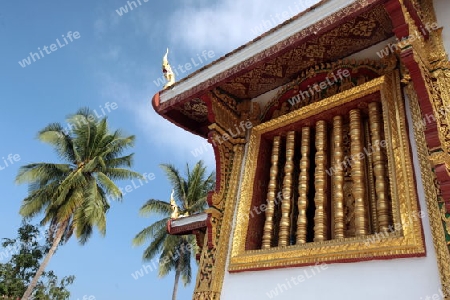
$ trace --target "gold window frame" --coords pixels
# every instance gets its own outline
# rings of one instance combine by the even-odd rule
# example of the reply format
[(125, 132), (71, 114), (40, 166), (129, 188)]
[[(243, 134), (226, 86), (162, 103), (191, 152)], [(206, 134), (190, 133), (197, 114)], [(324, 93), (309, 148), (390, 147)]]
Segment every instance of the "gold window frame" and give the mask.
[[(395, 70), (368, 82), (299, 109), (259, 125), (253, 128), (250, 135), (244, 175), (240, 190), (240, 196), (229, 267), (230, 272), (308, 265), (320, 262), (345, 262), (402, 257), (425, 256), (425, 247), (421, 219), (417, 217), (411, 217), (414, 213), (420, 216), (416, 188), (406, 121), (405, 107), (403, 102), (398, 71)], [(249, 221), (249, 213), (252, 203), (255, 174), (259, 155), (261, 135), (318, 114), (376, 93), (381, 101), (385, 139), (389, 141), (387, 149), (389, 177), (389, 187), (391, 192), (393, 225), (402, 227), (386, 236), (379, 236), (375, 241), (367, 242), (375, 234), (359, 237), (353, 237), (316, 242), (257, 250), (245, 250)], [(396, 185), (392, 183), (394, 177)]]

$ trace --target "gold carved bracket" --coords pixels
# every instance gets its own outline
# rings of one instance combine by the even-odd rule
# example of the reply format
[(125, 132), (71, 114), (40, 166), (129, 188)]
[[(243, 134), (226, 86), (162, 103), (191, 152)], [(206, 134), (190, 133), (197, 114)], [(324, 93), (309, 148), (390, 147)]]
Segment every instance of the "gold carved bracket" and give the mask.
[[(199, 269), (193, 297), (194, 300), (216, 300), (220, 298), (225, 271), (226, 255), (230, 240), (231, 228), (236, 200), (237, 187), (240, 177), (240, 173), (243, 157), (246, 131), (237, 133), (235, 124), (240, 124), (240, 119), (238, 114), (226, 103), (214, 93), (210, 93), (211, 102), (210, 107), (214, 120), (213, 124), (210, 127), (209, 139), (213, 146), (216, 157), (217, 167), (217, 179), (216, 190), (208, 196), (208, 203), (210, 207), (207, 211), (211, 214), (211, 225), (205, 237), (205, 242), (209, 243), (209, 247), (204, 247), (200, 257)], [(233, 129), (235, 137), (223, 138), (231, 134)]]
[[(450, 65), (448, 61), (448, 56), (443, 45), (442, 34), (442, 28), (429, 31), (429, 39), (425, 40), (415, 22), (411, 16), (405, 4), (405, 0), (398, 0), (410, 36), (406, 37), (396, 37), (400, 39), (405, 38), (400, 54), (403, 60), (407, 57), (412, 55), (420, 70), (421, 76), (425, 81), (428, 96), (432, 105), (433, 110), (433, 114), (436, 120), (441, 147), (444, 152), (450, 153), (450, 113), (450, 91), (448, 88), (450, 85)], [(425, 18), (422, 22), (429, 25), (437, 22), (432, 1), (426, 0), (421, 3), (419, 14)], [(413, 73), (415, 66), (408, 64), (409, 70), (405, 72), (406, 76), (404, 83), (407, 83), (410, 78), (409, 72)]]
[(435, 166), (442, 164), (445, 164), (447, 170), (450, 170), (450, 155), (447, 153), (441, 151), (439, 152), (435, 152), (430, 155), (429, 158), (434, 167)]

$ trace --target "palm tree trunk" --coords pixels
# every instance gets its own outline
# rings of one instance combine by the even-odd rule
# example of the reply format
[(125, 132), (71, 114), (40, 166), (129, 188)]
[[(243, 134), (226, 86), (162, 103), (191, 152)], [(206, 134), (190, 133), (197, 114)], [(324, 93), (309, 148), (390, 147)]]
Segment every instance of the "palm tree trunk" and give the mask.
[(176, 296), (177, 292), (179, 279), (180, 277), (180, 273), (181, 273), (178, 267), (175, 274), (175, 279), (173, 291), (172, 300), (176, 300)]
[(65, 221), (65, 223), (61, 225), (56, 234), (55, 238), (54, 238), (52, 246), (49, 251), (46, 255), (44, 259), (32, 280), (22, 297), (21, 300), (29, 300), (30, 297), (33, 291), (37, 284), (39, 279), (57, 248), (62, 238), (67, 223)]

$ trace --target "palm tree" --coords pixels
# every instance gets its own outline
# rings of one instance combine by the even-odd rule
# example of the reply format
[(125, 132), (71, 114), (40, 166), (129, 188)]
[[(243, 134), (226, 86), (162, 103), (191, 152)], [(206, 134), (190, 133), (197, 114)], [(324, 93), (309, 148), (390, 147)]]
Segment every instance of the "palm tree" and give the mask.
[(94, 226), (102, 235), (106, 235), (106, 214), (110, 207), (108, 199), (122, 200), (122, 193), (112, 180), (141, 178), (141, 175), (128, 169), (132, 164), (133, 153), (122, 157), (123, 151), (134, 144), (135, 136), (125, 136), (118, 130), (112, 132), (108, 129), (106, 117), (100, 120), (87, 108), (83, 108), (67, 118), (69, 130), (65, 129), (58, 123), (52, 123), (38, 133), (38, 140), (50, 144), (64, 163), (33, 163), (21, 167), (16, 178), (18, 184), (29, 183), (29, 194), (23, 201), (19, 212), (26, 220), (43, 213), (41, 225), (50, 225), (49, 236), (52, 245), (23, 296), (21, 300), (28, 300), (37, 284), (38, 280), (58, 246), (65, 243), (74, 233), (81, 245), (85, 244), (93, 233)]
[(212, 173), (206, 177), (206, 168), (200, 160), (191, 171), (187, 164), (186, 179), (182, 178), (179, 171), (172, 165), (168, 164), (162, 164), (161, 167), (165, 172), (173, 188), (172, 197), (171, 202), (152, 199), (148, 200), (140, 209), (140, 214), (146, 216), (152, 213), (158, 214), (162, 216), (161, 220), (155, 222), (138, 233), (132, 241), (135, 246), (141, 245), (148, 240), (152, 241), (143, 254), (143, 261), (149, 261), (159, 253), (159, 276), (162, 277), (167, 275), (170, 271), (175, 270), (175, 281), (172, 296), (172, 300), (176, 299), (178, 284), (180, 276), (185, 286), (191, 282), (191, 258), (195, 252), (196, 242), (193, 235), (185, 236), (168, 235), (166, 227), (167, 221), (171, 218), (171, 214), (177, 210), (180, 216), (185, 216), (197, 213), (203, 211), (207, 206), (206, 198), (208, 192), (214, 189), (215, 183), (215, 175)]

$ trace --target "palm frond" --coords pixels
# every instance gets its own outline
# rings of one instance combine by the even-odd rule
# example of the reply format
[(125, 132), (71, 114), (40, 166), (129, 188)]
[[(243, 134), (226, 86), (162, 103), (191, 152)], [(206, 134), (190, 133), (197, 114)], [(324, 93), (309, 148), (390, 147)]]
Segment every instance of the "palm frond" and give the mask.
[(166, 225), (169, 218), (165, 218), (160, 220), (145, 228), (134, 237), (133, 241), (133, 245), (135, 246), (139, 246), (141, 245), (148, 240), (153, 239), (161, 233), (161, 232), (167, 235), (168, 234), (166, 230)]
[[(155, 199), (150, 199), (140, 208), (140, 214), (146, 216), (155, 213), (161, 214), (164, 218), (154, 223), (137, 234), (133, 242), (134, 245), (140, 245), (150, 239), (150, 244), (145, 250), (143, 256), (144, 260), (148, 260), (159, 254), (159, 276), (165, 276), (172, 271), (179, 272), (183, 282), (185, 285), (190, 283), (192, 279), (192, 270), (191, 263), (197, 249), (195, 239), (192, 235), (188, 236), (179, 236), (169, 235), (166, 230), (166, 224), (172, 211), (170, 203)], [(203, 211), (206, 206), (206, 201), (207, 193), (213, 189), (215, 184), (215, 173), (206, 174), (206, 168), (200, 160), (191, 171), (187, 165), (186, 172), (187, 177), (183, 178), (178, 170), (172, 164), (164, 164), (160, 165), (170, 182), (175, 192), (175, 200), (182, 213), (187, 213), (191, 214)]]
[(107, 168), (102, 172), (106, 175), (111, 179), (116, 180), (136, 179), (144, 179), (142, 175), (136, 172), (127, 169), (121, 168)]
[(53, 146), (57, 153), (60, 158), (71, 163), (76, 162), (80, 160), (79, 154), (74, 146), (73, 141), (69, 134), (69, 131), (63, 128), (61, 124), (57, 123), (52, 123), (47, 126), (42, 130), (38, 134), (38, 139), (43, 142), (47, 143)]
[(97, 172), (96, 175), (97, 175), (97, 179), (100, 185), (105, 191), (106, 193), (109, 197), (108, 198), (116, 199), (118, 200), (122, 199), (122, 193), (115, 183), (107, 176), (103, 173), (101, 172)]
[[(60, 222), (70, 219), (77, 209), (82, 205), (84, 200), (83, 197), (83, 189), (69, 189), (63, 196), (59, 197), (59, 201), (54, 201), (49, 208), (49, 212), (54, 209), (54, 213), (48, 214), (51, 216), (56, 215), (56, 219)], [(68, 201), (63, 201), (66, 200)]]
[(101, 142), (108, 133), (108, 130), (106, 118), (104, 118), (99, 122), (95, 128), (95, 135), (90, 145), (89, 146), (89, 150), (88, 157), (102, 157), (97, 154), (100, 154), (103, 149), (101, 148), (100, 147)]
[(159, 231), (154, 237), (154, 238), (150, 244), (145, 250), (143, 254), (143, 259), (144, 261), (148, 261), (152, 259), (154, 257), (161, 251), (164, 240), (168, 237), (168, 233), (164, 231)]
[(50, 181), (56, 178), (61, 178), (67, 176), (72, 170), (72, 166), (68, 164), (37, 163), (32, 163), (20, 167), (17, 175), (16, 176), (15, 181), (17, 184), (32, 183), (38, 182), (44, 185)]
[[(191, 252), (186, 246), (182, 251), (181, 255), (179, 263), (180, 263), (181, 267), (181, 276), (184, 286), (185, 286), (190, 283), (191, 283), (192, 275), (191, 260), (192, 256)], [(185, 245), (189, 244), (187, 243), (187, 241)]]
[(181, 251), (181, 246), (183, 243), (183, 238), (180, 236), (168, 235), (164, 241), (161, 253), (159, 263), (160, 261), (159, 276), (161, 277), (166, 276), (170, 271), (175, 269), (179, 265), (180, 257), (182, 256)]
[(182, 202), (186, 197), (186, 193), (187, 193), (184, 180), (181, 176), (178, 170), (173, 165), (169, 164), (161, 164), (160, 166), (164, 171), (172, 186), (175, 192), (175, 197), (176, 199), (180, 199)]
[(123, 166), (129, 167), (133, 164), (133, 160), (134, 154), (130, 154), (130, 155), (114, 158), (109, 159), (105, 161), (105, 164), (112, 168), (119, 167), (125, 167)]
[(49, 205), (51, 198), (47, 197), (48, 196), (52, 196), (50, 195), (44, 191), (39, 190), (32, 193), (23, 200), (19, 212), (21, 216), (27, 219), (33, 218), (35, 216), (41, 212), (45, 207)]
[(207, 201), (206, 196), (202, 196), (204, 197), (200, 198), (189, 207), (188, 212), (191, 214), (202, 212), (207, 208)]
[(170, 203), (163, 201), (154, 199), (150, 199), (141, 207), (139, 211), (140, 215), (144, 216), (148, 216), (153, 213), (158, 214), (160, 214), (164, 216), (168, 216), (170, 215), (172, 211)]
[(135, 136), (133, 136), (123, 137), (121, 132), (120, 131), (116, 131), (113, 135), (113, 139), (109, 141), (105, 146), (104, 144), (105, 151), (101, 153), (101, 156), (105, 157), (106, 160), (116, 158), (122, 154), (125, 149), (134, 146), (135, 138)]

